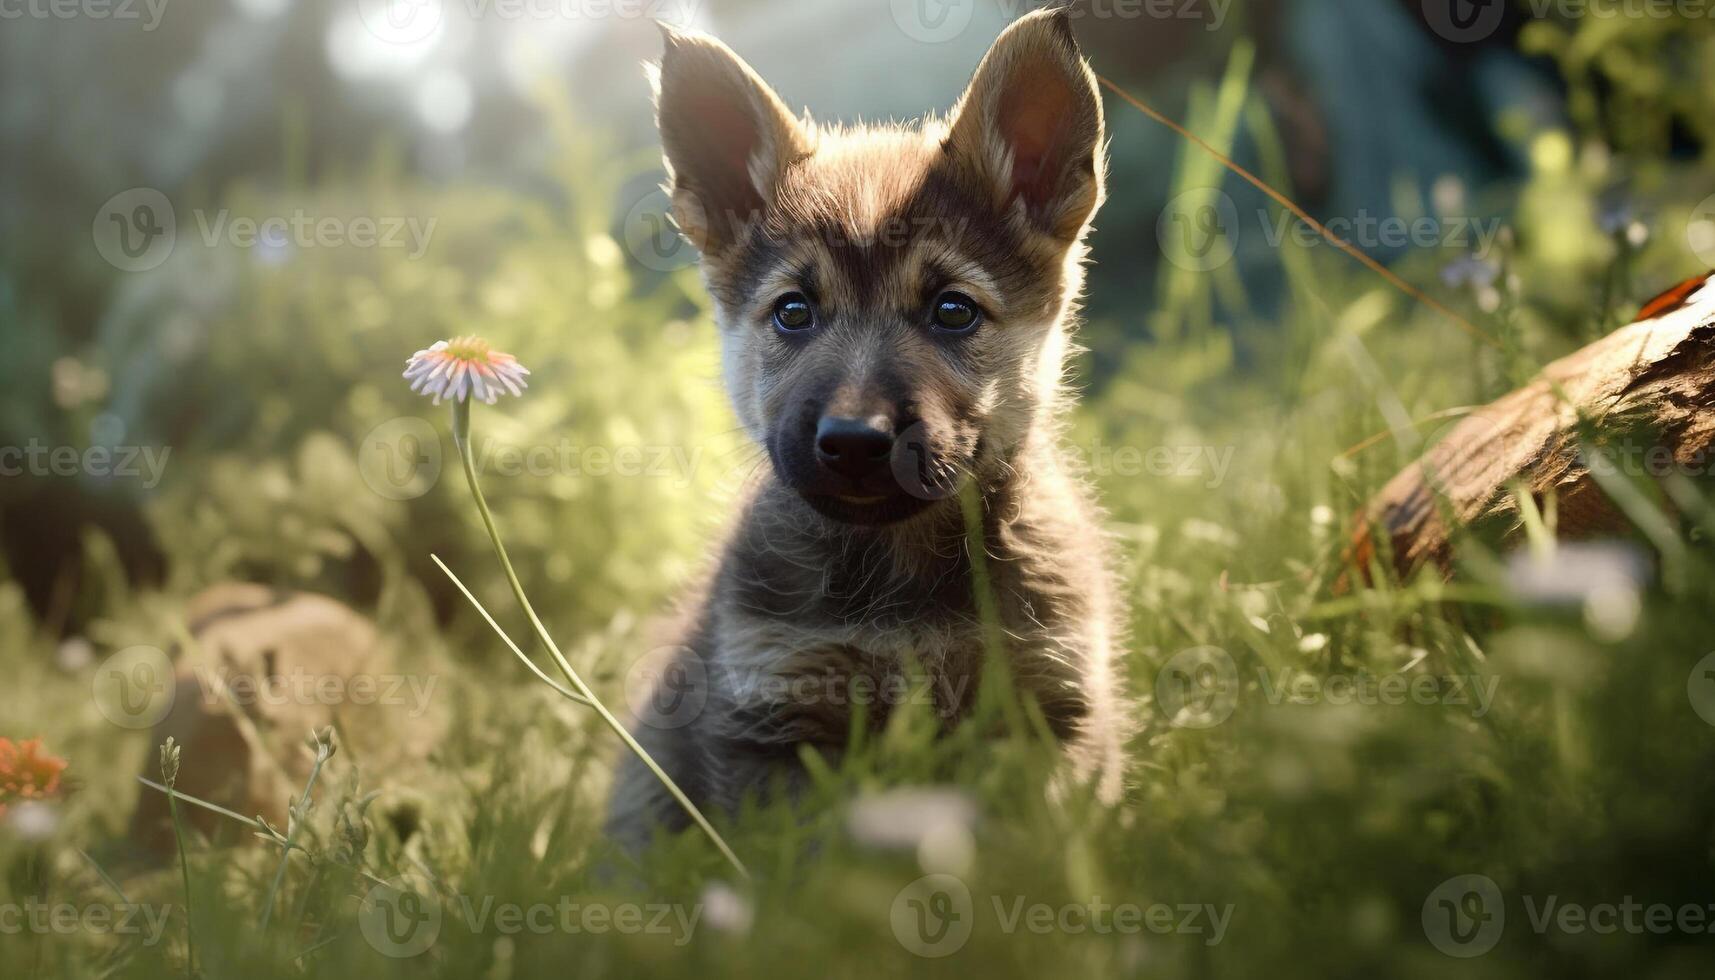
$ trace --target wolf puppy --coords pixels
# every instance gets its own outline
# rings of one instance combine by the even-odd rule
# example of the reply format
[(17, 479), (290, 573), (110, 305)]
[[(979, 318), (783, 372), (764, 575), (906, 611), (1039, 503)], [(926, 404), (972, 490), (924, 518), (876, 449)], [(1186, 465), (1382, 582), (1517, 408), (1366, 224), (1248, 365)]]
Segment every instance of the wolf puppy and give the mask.
[[(1035, 700), (1079, 773), (1111, 801), (1120, 793), (1121, 696), (1112, 658), (1120, 620), (1096, 505), (1056, 443), (1069, 396), (1063, 381), (1089, 223), (1103, 196), (1103, 118), (1097, 91), (1062, 13), (1023, 16), (995, 42), (949, 119), (876, 127), (819, 126), (797, 118), (747, 65), (716, 39), (667, 31), (665, 57), (652, 73), (675, 221), (698, 251), (719, 324), (725, 384), (741, 421), (772, 464), (751, 490), (648, 711), (639, 711), (638, 739), (700, 806), (731, 811), (743, 797), (801, 781), (799, 746), (838, 755), (858, 702), (877, 725), (910, 670), (921, 670), (940, 717), (950, 724), (969, 711), (984, 664), (985, 649), (960, 493), (980, 499), (988, 578), (1002, 623), (1010, 675), (1019, 694)], [(686, 818), (646, 769), (628, 755), (614, 790), (609, 832), (635, 847), (658, 826), (682, 828)]]

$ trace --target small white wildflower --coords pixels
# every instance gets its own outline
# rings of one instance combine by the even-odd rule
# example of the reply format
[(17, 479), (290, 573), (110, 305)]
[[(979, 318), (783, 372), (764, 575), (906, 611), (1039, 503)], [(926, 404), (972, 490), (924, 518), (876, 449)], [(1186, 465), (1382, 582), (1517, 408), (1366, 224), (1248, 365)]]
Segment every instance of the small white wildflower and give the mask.
[(1236, 548), (1239, 544), (1239, 537), (1231, 530), (1217, 523), (1199, 518), (1190, 518), (1183, 522), (1180, 529), (1184, 538), (1191, 542), (1206, 544), (1227, 548)]
[(444, 398), (460, 402), (473, 398), (492, 405), (506, 391), (517, 397), (527, 385), (524, 376), (530, 373), (513, 355), (493, 350), (485, 340), (472, 335), (439, 342), (412, 355), (403, 376), (410, 381), (413, 392), (431, 396), (437, 405)]
[(11, 830), (20, 839), (29, 842), (41, 841), (51, 837), (59, 825), (58, 809), (52, 804), (40, 801), (29, 800), (17, 804), (6, 814)]
[(55, 657), (56, 665), (59, 669), (68, 673), (77, 673), (94, 663), (95, 657), (94, 647), (88, 639), (80, 636), (73, 636), (61, 642), (56, 651)]
[(971, 830), (977, 818), (977, 807), (965, 793), (949, 789), (903, 789), (860, 797), (851, 804), (847, 818), (847, 827), (853, 838), (862, 844), (883, 849), (915, 850), (922, 866), (939, 872), (954, 873), (964, 870), (974, 852)]
[(976, 844), (969, 827), (961, 823), (945, 822), (932, 827), (924, 835), (917, 848), (918, 865), (926, 874), (939, 874), (964, 875), (970, 871), (975, 859)]
[(704, 888), (699, 902), (703, 907), (703, 922), (716, 931), (741, 936), (749, 932), (753, 918), (753, 911), (750, 901), (724, 882), (715, 881)]
[(1304, 636), (1299, 640), (1298, 647), (1301, 653), (1313, 653), (1323, 650), (1328, 644), (1328, 635), (1319, 633), (1312, 633)]
[(1621, 591), (1638, 592), (1648, 575), (1645, 558), (1635, 546), (1619, 543), (1562, 543), (1546, 555), (1517, 551), (1508, 558), (1506, 580), (1513, 593), (1526, 602), (1548, 605), (1581, 605), (1598, 593)]
[(1631, 635), (1635, 629), (1642, 610), (1642, 600), (1637, 590), (1628, 588), (1603, 589), (1592, 593), (1584, 600), (1583, 611), (1585, 623), (1594, 638), (1606, 642), (1618, 642)]
[(1595, 638), (1612, 643), (1632, 634), (1642, 609), (1641, 590), (1647, 579), (1648, 565), (1644, 555), (1634, 546), (1621, 543), (1563, 543), (1547, 556), (1515, 553), (1508, 562), (1507, 583), (1521, 600), (1543, 605), (1581, 605), (1587, 627)]

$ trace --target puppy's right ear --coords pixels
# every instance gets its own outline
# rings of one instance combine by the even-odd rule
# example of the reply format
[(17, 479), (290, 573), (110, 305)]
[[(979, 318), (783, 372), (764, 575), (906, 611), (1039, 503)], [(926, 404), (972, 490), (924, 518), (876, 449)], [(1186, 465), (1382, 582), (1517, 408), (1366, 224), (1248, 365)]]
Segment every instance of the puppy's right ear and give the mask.
[(660, 66), (651, 73), (675, 219), (683, 233), (701, 252), (717, 251), (740, 240), (747, 224), (771, 201), (787, 166), (810, 151), (808, 136), (778, 96), (744, 61), (716, 38), (682, 32), (661, 25), (666, 47)]

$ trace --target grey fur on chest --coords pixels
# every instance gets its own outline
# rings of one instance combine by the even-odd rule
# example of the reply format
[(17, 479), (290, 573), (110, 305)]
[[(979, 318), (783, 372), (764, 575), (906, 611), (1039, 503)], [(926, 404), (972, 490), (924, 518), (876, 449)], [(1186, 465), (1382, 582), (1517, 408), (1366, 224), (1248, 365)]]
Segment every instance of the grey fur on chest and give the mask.
[[(927, 706), (948, 725), (967, 714), (982, 680), (989, 642), (975, 596), (972, 569), (961, 540), (906, 569), (883, 565), (891, 556), (844, 540), (835, 548), (755, 548), (751, 537), (740, 534), (722, 569), (705, 612), (702, 635), (717, 732), (738, 740), (838, 743), (849, 733), (852, 713), (860, 709), (869, 725), (878, 726), (906, 703)], [(1069, 733), (1083, 713), (1081, 631), (1064, 619), (1065, 605), (1030, 590), (1027, 559), (990, 555), (986, 563), (1001, 618), (999, 642), (1018, 687), (1038, 701), (1055, 731)]]

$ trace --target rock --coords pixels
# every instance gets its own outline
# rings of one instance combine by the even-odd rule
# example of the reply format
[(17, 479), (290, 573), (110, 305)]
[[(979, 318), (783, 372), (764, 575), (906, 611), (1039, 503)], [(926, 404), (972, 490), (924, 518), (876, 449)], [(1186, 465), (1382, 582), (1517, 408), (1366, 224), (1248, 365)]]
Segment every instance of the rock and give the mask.
[[(175, 696), (170, 713), (151, 732), (156, 746), (171, 735), (182, 747), (178, 791), (250, 816), (260, 815), (284, 831), (287, 800), (301, 793), (313, 760), (302, 744), (308, 732), (332, 724), (338, 733), (341, 751), (324, 770), (318, 786), (331, 788), (359, 760), (367, 770), (385, 769), (409, 758), (423, 758), (435, 741), (434, 673), (402, 674), (391, 649), (368, 619), (336, 600), (311, 593), (277, 591), (252, 584), (228, 583), (209, 588), (187, 602), (185, 618), (195, 643), (175, 651)], [(157, 855), (172, 854), (174, 842), (166, 796), (144, 786), (132, 822), (132, 837)], [(189, 804), (181, 808), (181, 818), (207, 838), (228, 841), (249, 839), (243, 825)], [(160, 782), (156, 752), (146, 756), (143, 776)]]

